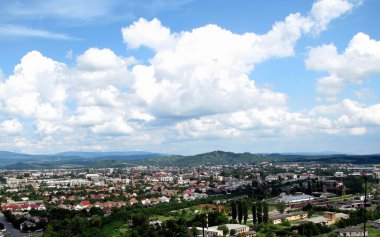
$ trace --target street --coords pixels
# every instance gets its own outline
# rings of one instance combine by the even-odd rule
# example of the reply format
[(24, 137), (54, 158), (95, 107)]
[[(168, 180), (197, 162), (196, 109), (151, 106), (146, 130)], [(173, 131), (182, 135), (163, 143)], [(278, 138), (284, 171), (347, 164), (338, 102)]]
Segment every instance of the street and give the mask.
[(27, 233), (23, 233), (18, 230), (19, 229), (14, 228), (12, 224), (8, 221), (2, 212), (0, 212), (0, 223), (1, 221), (4, 225), (4, 229), (5, 227), (7, 231), (5, 232), (9, 234), (8, 236), (13, 237), (26, 237), (30, 235)]

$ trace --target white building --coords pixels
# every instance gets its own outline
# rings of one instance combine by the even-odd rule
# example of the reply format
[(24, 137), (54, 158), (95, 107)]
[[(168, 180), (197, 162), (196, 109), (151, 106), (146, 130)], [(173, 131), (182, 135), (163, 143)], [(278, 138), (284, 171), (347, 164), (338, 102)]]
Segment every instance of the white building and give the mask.
[[(236, 235), (242, 233), (246, 233), (250, 232), (251, 235), (253, 231), (249, 231), (249, 227), (247, 225), (235, 224), (225, 224), (230, 234), (231, 232), (231, 231), (235, 233), (234, 235)], [(204, 228), (205, 234), (206, 237), (221, 236), (223, 236), (223, 232), (222, 230), (218, 230), (219, 226), (211, 226), (213, 227)], [(201, 227), (196, 227), (197, 229), (197, 235), (198, 237), (203, 236), (203, 228)]]
[(310, 201), (315, 199), (315, 197), (308, 195), (283, 195), (279, 200), (280, 202), (291, 203), (297, 203)]
[[(338, 236), (347, 237), (355, 237), (364, 236), (364, 229), (362, 228), (352, 227), (348, 227), (350, 228), (338, 229), (335, 231), (340, 235)], [(365, 235), (366, 236), (368, 236), (368, 230), (366, 230)]]

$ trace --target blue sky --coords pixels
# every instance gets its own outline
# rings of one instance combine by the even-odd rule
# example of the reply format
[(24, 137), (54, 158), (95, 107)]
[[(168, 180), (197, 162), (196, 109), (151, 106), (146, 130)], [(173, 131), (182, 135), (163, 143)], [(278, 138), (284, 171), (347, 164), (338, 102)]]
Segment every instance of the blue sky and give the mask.
[(380, 2), (375, 0), (261, 1), (236, 1), (158, 0), (140, 1), (98, 0), (90, 1), (78, 0), (46, 1), (33, 0), (29, 1), (0, 1), (0, 150), (7, 150), (34, 153), (51, 153), (70, 150), (143, 150), (167, 153), (190, 154), (215, 150), (262, 152), (315, 152), (330, 151), (362, 154), (379, 153), (380, 126), (380, 32), (375, 23), (379, 21)]

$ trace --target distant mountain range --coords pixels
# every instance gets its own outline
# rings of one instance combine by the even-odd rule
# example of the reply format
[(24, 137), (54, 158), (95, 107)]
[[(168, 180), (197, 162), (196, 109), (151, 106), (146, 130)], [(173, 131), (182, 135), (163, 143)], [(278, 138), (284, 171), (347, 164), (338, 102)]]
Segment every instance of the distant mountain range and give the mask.
[(269, 154), (238, 153), (219, 151), (215, 151), (191, 156), (169, 155), (139, 151), (115, 152), (79, 152), (73, 151), (47, 155), (34, 155), (0, 151), (0, 168), (5, 169), (27, 169), (60, 168), (84, 168), (121, 167), (133, 165), (175, 166), (180, 167), (200, 166), (221, 165), (249, 164), (263, 162), (307, 162), (330, 163), (376, 164), (380, 164), (380, 154), (370, 155), (325, 154), (319, 154), (313, 153), (313, 155), (301, 153), (283, 154), (274, 153)]
[(10, 152), (6, 151), (0, 151), (0, 168), (7, 169), (31, 169), (54, 168), (72, 168), (93, 167), (97, 167), (101, 162), (107, 161), (107, 167), (112, 167), (124, 165), (127, 165), (126, 161), (135, 161), (159, 157), (165, 157), (165, 154), (155, 153), (140, 151), (116, 152), (79, 152), (73, 151), (54, 154), (42, 155), (34, 155)]
[(336, 154), (324, 155), (284, 154), (274, 153), (270, 154), (235, 153), (220, 151), (216, 151), (207, 153), (190, 156), (171, 156), (140, 160), (131, 162), (135, 164), (163, 166), (175, 166), (179, 167), (198, 166), (223, 165), (245, 164), (264, 162), (306, 162), (329, 163), (342, 163), (365, 164), (380, 164), (380, 154), (370, 155), (356, 155)]
[[(80, 157), (84, 157), (88, 158), (91, 157), (95, 158), (94, 157), (121, 156), (148, 156), (153, 154), (157, 154), (159, 153), (153, 153), (142, 151), (137, 151), (115, 152), (85, 152), (73, 151), (69, 151), (67, 152), (63, 152), (55, 154), (57, 156), (69, 156), (74, 157), (72, 156)], [(162, 154), (158, 154), (160, 155), (162, 155)]]

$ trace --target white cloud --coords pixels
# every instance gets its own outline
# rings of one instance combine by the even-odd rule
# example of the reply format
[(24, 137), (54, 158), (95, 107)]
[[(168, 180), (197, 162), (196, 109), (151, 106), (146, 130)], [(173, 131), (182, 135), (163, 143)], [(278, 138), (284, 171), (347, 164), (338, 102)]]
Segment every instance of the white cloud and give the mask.
[(346, 99), (341, 102), (331, 105), (318, 106), (305, 113), (296, 113), (287, 111), (285, 108), (274, 108), (254, 109), (218, 115), (205, 116), (198, 119), (180, 122), (176, 126), (176, 130), (181, 137), (197, 138), (203, 136), (207, 137), (207, 134), (223, 136), (223, 134), (229, 134), (224, 131), (233, 131), (231, 134), (250, 137), (271, 136), (294, 136), (312, 134), (347, 135), (363, 135), (367, 133), (369, 128), (376, 126), (380, 126), (380, 104), (368, 106), (364, 106), (353, 100)]
[(317, 116), (319, 115), (328, 116), (334, 119), (334, 123), (337, 128), (342, 129), (355, 129), (351, 131), (356, 131), (355, 134), (361, 134), (357, 131), (368, 131), (362, 128), (367, 128), (376, 126), (380, 126), (380, 104), (376, 104), (368, 106), (363, 105), (358, 102), (348, 99), (344, 99), (342, 102), (330, 105), (320, 106), (316, 107), (309, 112), (309, 116)]
[(209, 137), (232, 137), (240, 135), (240, 131), (237, 129), (231, 127), (227, 127), (218, 121), (211, 117), (204, 117), (199, 119), (194, 119), (184, 122), (178, 123), (175, 128), (178, 131), (182, 138), (185, 138), (189, 136), (192, 138)]
[(121, 95), (120, 91), (114, 86), (110, 85), (104, 89), (100, 89), (100, 88), (90, 91), (80, 91), (77, 96), (78, 100), (78, 104), (82, 106), (97, 106), (122, 107), (122, 105), (121, 101), (117, 98)]
[(107, 121), (108, 117), (105, 113), (100, 107), (96, 106), (84, 106), (82, 107), (78, 107), (76, 113), (77, 111), (77, 115), (71, 116), (68, 120), (68, 124), (74, 125), (85, 126), (90, 126), (103, 123)]
[[(293, 48), (296, 41), (300, 36), (302, 31), (308, 27), (308, 22), (298, 14), (288, 16), (285, 22), (276, 23), (268, 34), (261, 36), (250, 33), (239, 35), (214, 25), (209, 25), (195, 29), (190, 32), (184, 32), (169, 35), (169, 31), (154, 19), (149, 22), (139, 19), (145, 24), (134, 24), (133, 28), (129, 27), (123, 29), (124, 36), (130, 36), (137, 32), (132, 42), (133, 47), (140, 46), (134, 42), (139, 42), (150, 47), (155, 47), (156, 53), (148, 66), (138, 65), (134, 66), (132, 72), (134, 80), (133, 87), (136, 93), (147, 105), (148, 109), (154, 115), (160, 117), (191, 117), (224, 112), (230, 112), (246, 108), (266, 106), (283, 106), (286, 102), (286, 96), (266, 89), (260, 89), (256, 87), (254, 82), (249, 79), (248, 74), (252, 71), (255, 64), (273, 57), (293, 56)], [(154, 38), (162, 39), (159, 44), (155, 42), (147, 42), (145, 36), (141, 36), (139, 31), (149, 35), (153, 27), (155, 34), (163, 34), (163, 36)], [(130, 43), (130, 39), (124, 37), (125, 42)], [(164, 47), (154, 45), (166, 45)], [(277, 48), (272, 45), (279, 45)]]
[(48, 17), (68, 19), (77, 19), (87, 21), (100, 17), (107, 15), (115, 6), (115, 1), (94, 0), (89, 2), (84, 0), (73, 0), (51, 1), (45, 1), (31, 0), (29, 1), (5, 2), (0, 4), (0, 12), (5, 16), (9, 18), (23, 18), (34, 19), (37, 17)]
[(127, 19), (133, 19), (136, 11), (155, 15), (157, 12), (176, 9), (193, 0), (144, 0), (146, 1), (132, 0), (127, 1), (121, 0), (94, 0), (90, 1), (86, 0), (68, 0), (52, 1), (30, 0), (22, 0), (20, 1), (0, 1), (0, 15), (8, 21), (20, 19), (25, 19), (31, 21), (35, 21), (41, 19), (46, 19), (60, 22), (64, 20), (65, 23), (86, 24), (96, 21), (102, 21), (102, 24)]
[(351, 134), (354, 135), (358, 135), (356, 136), (363, 135), (366, 133), (366, 128), (364, 127), (356, 127), (351, 129)]
[(359, 84), (363, 82), (368, 75), (380, 73), (380, 42), (370, 38), (369, 36), (363, 33), (357, 33), (351, 40), (348, 46), (341, 55), (339, 54), (336, 47), (332, 44), (324, 45), (317, 47), (311, 49), (305, 62), (307, 70), (324, 71), (329, 72), (329, 75), (318, 80), (318, 92), (330, 95), (336, 95), (342, 90), (345, 85), (354, 83), (355, 84)]
[(45, 119), (57, 119), (61, 117), (64, 109), (64, 103), (67, 97), (66, 90), (64, 85), (65, 81), (65, 74), (66, 66), (42, 55), (39, 52), (33, 51), (23, 57), (20, 64), (15, 67), (13, 75), (3, 82), (0, 82), (0, 111), (14, 115), (20, 116), (44, 118)]
[(175, 39), (171, 34), (169, 29), (162, 26), (160, 21), (155, 18), (149, 22), (145, 18), (141, 18), (135, 22), (131, 25), (122, 29), (122, 33), (124, 41), (128, 46), (133, 49), (142, 46), (146, 46), (156, 50), (168, 48), (174, 43)]
[(96, 125), (92, 127), (91, 126), (91, 131), (97, 134), (106, 135), (126, 135), (132, 132), (133, 128), (128, 125), (122, 118), (123, 117), (117, 117), (102, 124)]
[[(117, 55), (110, 49), (90, 48), (76, 58), (73, 66), (68, 66), (50, 59), (35, 51), (28, 53), (15, 68), (13, 74), (0, 83), (0, 111), (9, 117), (22, 117), (33, 121), (38, 135), (45, 137), (38, 142), (34, 131), (24, 129), (20, 131), (26, 138), (16, 140), (17, 146), (40, 148), (49, 144), (50, 149), (54, 145), (59, 148), (94, 147), (101, 143), (101, 148), (118, 145), (122, 150), (127, 145), (158, 144), (172, 140), (178, 140), (226, 137), (242, 138), (266, 136), (295, 136), (301, 134), (346, 134), (361, 135), (367, 132), (367, 126), (377, 123), (377, 106), (366, 107), (353, 102), (352, 106), (346, 101), (336, 105), (341, 114), (330, 114), (330, 107), (316, 108), (312, 111), (290, 112), (287, 106), (287, 95), (270, 89), (257, 86), (250, 76), (256, 65), (274, 58), (293, 57), (296, 42), (305, 34), (326, 29), (328, 22), (346, 12), (351, 8), (338, 8), (333, 4), (330, 12), (325, 1), (318, 1), (309, 15), (303, 17), (300, 13), (291, 14), (282, 21), (276, 22), (268, 32), (262, 35), (251, 33), (238, 34), (212, 24), (181, 32), (173, 32), (156, 19), (150, 21), (141, 19), (122, 29), (123, 39), (132, 54), (136, 48), (147, 47), (153, 50), (154, 55), (144, 65), (132, 57), (128, 58)], [(340, 57), (332, 44), (323, 51), (331, 57)], [(315, 69), (323, 70), (331, 64), (314, 65)], [(319, 8), (327, 10), (325, 15), (319, 12)], [(351, 114), (350, 109), (357, 111)], [(83, 146), (84, 140), (88, 146)]]
[(346, 0), (319, 0), (314, 3), (310, 13), (311, 18), (315, 21), (314, 29), (317, 33), (318, 32), (326, 29), (329, 23), (334, 19), (338, 17), (352, 9), (354, 5), (353, 5), (352, 1)]
[(12, 119), (10, 120), (6, 120), (0, 123), (0, 133), (4, 133), (8, 135), (12, 135), (19, 134), (23, 131), (23, 125), (16, 119)]
[(128, 60), (117, 56), (114, 52), (109, 49), (90, 48), (82, 55), (78, 56), (77, 61), (77, 67), (82, 70), (91, 71), (106, 71), (108, 70), (126, 68), (128, 65)]
[[(255, 65), (270, 59), (293, 56), (295, 44), (302, 36), (323, 25), (323, 31), (331, 21), (350, 10), (353, 5), (344, 0), (330, 2), (323, 0), (315, 3), (309, 16), (303, 16), (299, 13), (291, 14), (282, 21), (276, 22), (266, 34), (260, 35), (253, 33), (237, 34), (216, 25), (208, 25), (188, 31), (173, 33), (158, 20), (154, 19), (150, 21), (142, 18), (133, 24), (122, 29), (123, 39), (129, 48), (138, 48), (143, 46), (154, 49), (155, 55), (150, 60), (148, 65), (135, 65), (132, 70), (133, 88), (136, 96), (145, 102), (147, 109), (153, 116), (173, 118), (179, 117), (192, 118), (222, 113), (227, 113), (255, 108), (272, 107), (283, 107), (286, 103), (286, 95), (266, 89), (258, 88), (249, 77)], [(328, 11), (322, 14), (321, 10)]]
[(76, 88), (83, 89), (90, 89), (103, 88), (111, 85), (123, 87), (127, 86), (129, 82), (129, 75), (128, 66), (134, 63), (136, 61), (132, 58), (125, 58), (117, 56), (114, 52), (109, 49), (103, 49), (91, 48), (81, 55), (77, 57), (77, 63), (76, 67), (72, 70), (71, 75), (73, 80), (72, 81)]
[(57, 40), (79, 40), (78, 38), (70, 36), (70, 35), (48, 31), (41, 29), (32, 28), (23, 26), (15, 25), (1, 25), (0, 23), (0, 36), (3, 37), (22, 37), (41, 38)]
[(43, 120), (38, 120), (36, 126), (38, 132), (41, 133), (48, 135), (51, 135), (55, 133), (66, 132), (72, 132), (73, 130), (72, 128), (64, 125), (58, 124), (60, 123), (55, 123)]

